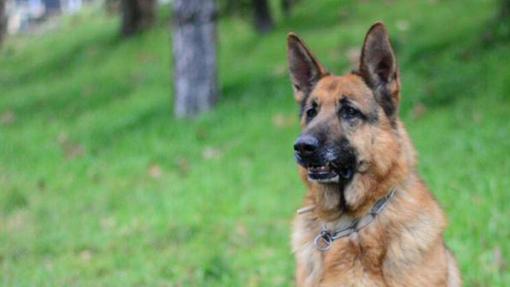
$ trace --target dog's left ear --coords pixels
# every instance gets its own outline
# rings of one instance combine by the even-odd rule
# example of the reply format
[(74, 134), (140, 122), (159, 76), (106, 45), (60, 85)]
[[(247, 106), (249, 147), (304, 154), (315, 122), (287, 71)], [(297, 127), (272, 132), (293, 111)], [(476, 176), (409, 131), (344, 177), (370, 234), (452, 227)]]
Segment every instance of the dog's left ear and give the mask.
[(398, 109), (400, 98), (400, 87), (399, 72), (396, 60), (389, 38), (387, 31), (383, 23), (379, 22), (373, 25), (367, 33), (362, 50), (360, 62), (359, 72), (374, 93), (376, 100), (381, 106), (388, 117), (393, 120), (398, 113)]

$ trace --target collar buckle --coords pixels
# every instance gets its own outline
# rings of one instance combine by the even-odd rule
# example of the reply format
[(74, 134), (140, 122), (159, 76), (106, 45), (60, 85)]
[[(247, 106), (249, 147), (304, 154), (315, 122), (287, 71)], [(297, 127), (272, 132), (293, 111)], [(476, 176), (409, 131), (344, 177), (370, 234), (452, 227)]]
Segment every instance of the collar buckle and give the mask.
[(316, 237), (314, 241), (314, 243), (316, 247), (319, 251), (324, 252), (330, 249), (333, 241), (333, 237), (330, 231), (323, 229)]

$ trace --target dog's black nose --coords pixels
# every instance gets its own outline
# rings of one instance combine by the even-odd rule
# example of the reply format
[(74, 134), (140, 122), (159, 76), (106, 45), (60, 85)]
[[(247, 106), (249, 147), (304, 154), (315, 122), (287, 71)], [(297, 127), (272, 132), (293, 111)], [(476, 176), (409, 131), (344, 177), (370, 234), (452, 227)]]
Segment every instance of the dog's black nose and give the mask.
[(306, 156), (308, 156), (314, 153), (319, 147), (319, 142), (317, 138), (313, 136), (309, 135), (301, 135), (297, 140), (295, 144), (294, 145), (294, 150), (301, 155)]

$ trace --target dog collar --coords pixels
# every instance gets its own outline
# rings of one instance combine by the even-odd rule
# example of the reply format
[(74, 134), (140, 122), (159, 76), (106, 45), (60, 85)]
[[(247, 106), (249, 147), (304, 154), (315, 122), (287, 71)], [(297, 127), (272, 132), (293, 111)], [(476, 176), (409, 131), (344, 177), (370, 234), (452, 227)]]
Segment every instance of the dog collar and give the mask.
[(396, 192), (396, 190), (392, 190), (391, 192), (376, 202), (368, 214), (358, 219), (355, 219), (349, 226), (335, 231), (331, 231), (326, 228), (326, 226), (322, 226), (320, 233), (315, 237), (314, 242), (315, 246), (319, 251), (324, 252), (330, 249), (333, 242), (338, 239), (349, 236), (354, 233), (359, 231), (371, 223), (375, 219), (377, 215), (381, 213), (387, 205)]

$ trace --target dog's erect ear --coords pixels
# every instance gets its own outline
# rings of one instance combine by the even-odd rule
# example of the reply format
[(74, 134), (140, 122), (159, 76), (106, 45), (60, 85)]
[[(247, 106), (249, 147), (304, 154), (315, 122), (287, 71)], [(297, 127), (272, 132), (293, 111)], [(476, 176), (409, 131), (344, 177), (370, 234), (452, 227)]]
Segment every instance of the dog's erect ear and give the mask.
[(326, 70), (322, 66), (305, 45), (303, 41), (294, 33), (289, 33), (287, 38), (288, 48), (288, 58), (289, 70), (294, 90), (294, 94), (297, 101), (300, 102), (304, 101), (320, 78), (327, 74)]
[(396, 60), (389, 38), (387, 31), (383, 23), (378, 22), (373, 25), (367, 33), (362, 50), (361, 55), (359, 71), (365, 81), (373, 91), (377, 101), (390, 119), (394, 119), (397, 114), (400, 97), (400, 87), (398, 66)]

